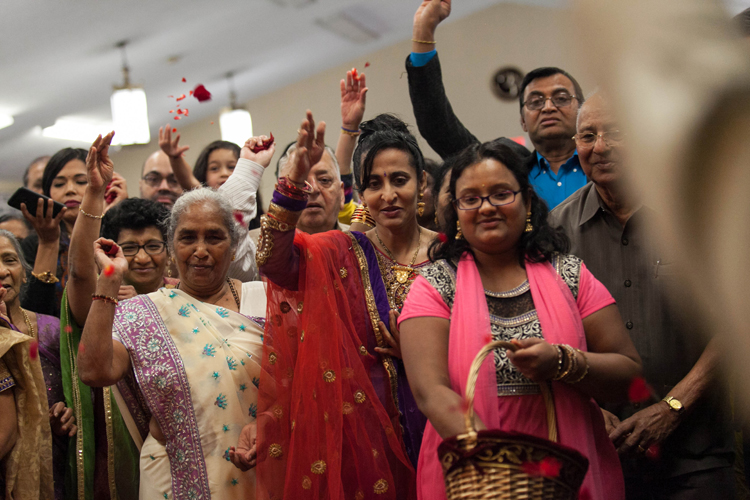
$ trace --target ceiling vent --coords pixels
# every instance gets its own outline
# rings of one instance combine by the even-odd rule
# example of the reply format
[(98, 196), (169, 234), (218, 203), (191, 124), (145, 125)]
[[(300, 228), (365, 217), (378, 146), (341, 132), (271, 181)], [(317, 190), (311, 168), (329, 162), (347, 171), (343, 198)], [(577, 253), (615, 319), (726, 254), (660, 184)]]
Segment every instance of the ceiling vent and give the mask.
[(315, 3), (316, 0), (269, 0), (273, 3), (285, 7), (291, 7), (300, 8)]
[(342, 10), (335, 14), (329, 17), (316, 20), (316, 24), (342, 38), (354, 43), (363, 44), (378, 40), (385, 33), (389, 31), (389, 26), (371, 9), (362, 5), (356, 5)]

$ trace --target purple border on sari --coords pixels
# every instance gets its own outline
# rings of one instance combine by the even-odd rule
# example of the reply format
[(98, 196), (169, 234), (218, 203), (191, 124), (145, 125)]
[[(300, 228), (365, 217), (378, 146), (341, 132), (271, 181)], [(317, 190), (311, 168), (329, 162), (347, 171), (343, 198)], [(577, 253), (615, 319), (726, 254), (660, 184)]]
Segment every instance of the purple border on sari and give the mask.
[[(419, 453), (427, 419), (418, 408), (407, 379), (405, 368), (402, 361), (394, 358), (397, 372), (397, 394), (401, 425), (404, 431), (403, 438), (407, 453), (413, 465), (417, 467)], [(371, 286), (381, 320), (390, 331), (389, 316), (390, 305), (375, 251), (370, 240), (361, 232), (352, 231), (351, 233), (357, 240), (367, 260)]]
[(189, 384), (181, 356), (154, 303), (148, 296), (140, 295), (122, 303), (118, 306), (113, 329), (130, 353), (133, 369), (140, 388), (151, 411), (157, 420), (166, 438), (166, 449), (170, 462), (174, 498), (209, 499), (211, 495), (198, 427), (193, 408)]

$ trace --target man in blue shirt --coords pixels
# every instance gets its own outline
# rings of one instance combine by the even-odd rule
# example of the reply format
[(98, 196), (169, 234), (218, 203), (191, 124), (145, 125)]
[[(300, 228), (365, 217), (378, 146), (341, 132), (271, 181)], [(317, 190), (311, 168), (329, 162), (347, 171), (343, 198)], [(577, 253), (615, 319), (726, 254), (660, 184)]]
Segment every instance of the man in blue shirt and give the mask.
[[(559, 68), (547, 67), (532, 70), (523, 79), (519, 94), (522, 128), (528, 135), (536, 151), (526, 159), (531, 184), (552, 209), (574, 192), (585, 185), (587, 180), (581, 168), (575, 149), (576, 117), (578, 109), (584, 100), (581, 88), (573, 77)], [(413, 29), (412, 52), (406, 61), (411, 101), (420, 133), (434, 150), (444, 159), (457, 153), (478, 139), (467, 130), (453, 112), (444, 90), (439, 60), (435, 48), (435, 31), (439, 23), (449, 16), (451, 0), (424, 0), (415, 14)]]

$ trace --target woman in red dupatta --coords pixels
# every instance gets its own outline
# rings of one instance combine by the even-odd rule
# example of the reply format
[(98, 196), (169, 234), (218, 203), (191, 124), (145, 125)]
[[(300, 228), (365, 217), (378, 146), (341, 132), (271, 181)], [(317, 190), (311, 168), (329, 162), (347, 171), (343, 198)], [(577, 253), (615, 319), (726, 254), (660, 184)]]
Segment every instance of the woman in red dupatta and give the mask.
[(429, 419), (418, 464), (418, 498), (436, 500), (446, 498), (437, 448), (443, 439), (466, 432), (462, 405), (469, 368), (478, 351), (492, 340), (512, 341), (517, 351), (496, 350), (493, 361), (487, 360), (480, 371), (474, 405), (480, 429), (499, 429), (524, 433), (547, 439), (546, 411), (537, 384), (551, 382), (560, 443), (581, 452), (590, 462), (582, 488), (593, 499), (624, 499), (624, 486), (617, 454), (606, 433), (603, 418), (591, 396), (604, 401), (625, 400), (630, 382), (640, 373), (641, 361), (626, 331), (610, 293), (588, 271), (580, 259), (567, 254), (567, 238), (547, 224), (547, 208), (530, 186), (521, 161), (508, 147), (497, 143), (473, 144), (455, 158), (449, 190), (454, 202), (447, 215), (449, 226), (447, 241), (431, 247), (432, 265), (423, 269), (411, 289), (400, 318), (402, 351), (407, 372), (417, 403)]

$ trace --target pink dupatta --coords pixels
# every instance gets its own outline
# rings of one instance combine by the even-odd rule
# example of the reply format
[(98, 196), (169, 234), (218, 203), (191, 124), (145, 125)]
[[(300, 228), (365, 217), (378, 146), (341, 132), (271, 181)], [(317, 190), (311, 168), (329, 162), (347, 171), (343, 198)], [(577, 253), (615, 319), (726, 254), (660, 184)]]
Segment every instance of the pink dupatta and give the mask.
[[(601, 412), (594, 401), (565, 383), (553, 382), (552, 386), (560, 443), (578, 451), (588, 458), (590, 463), (581, 491), (587, 490), (591, 499), (624, 500), (624, 485), (619, 460), (605, 429)], [(478, 351), (491, 340), (490, 321), (483, 285), (473, 257), (467, 253), (460, 260), (457, 273), (455, 298), (451, 314), (449, 349), (449, 372), (452, 388), (458, 393), (464, 396), (470, 366)], [(549, 262), (541, 263), (526, 262), (526, 269), (532, 296), (545, 340), (551, 343), (563, 343), (586, 351), (586, 339), (577, 305), (568, 287)], [(418, 468), (419, 499), (440, 500), (445, 499), (442, 471), (436, 450), (442, 439), (429, 422), (424, 435)], [(499, 428), (501, 416), (499, 410), (494, 362), (490, 355), (483, 365), (478, 377), (474, 407), (476, 413), (488, 428)], [(503, 428), (513, 428), (506, 415)]]

